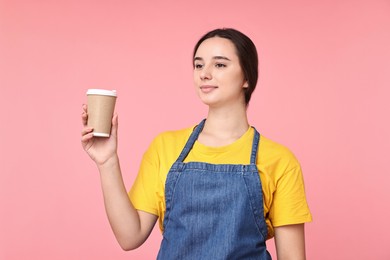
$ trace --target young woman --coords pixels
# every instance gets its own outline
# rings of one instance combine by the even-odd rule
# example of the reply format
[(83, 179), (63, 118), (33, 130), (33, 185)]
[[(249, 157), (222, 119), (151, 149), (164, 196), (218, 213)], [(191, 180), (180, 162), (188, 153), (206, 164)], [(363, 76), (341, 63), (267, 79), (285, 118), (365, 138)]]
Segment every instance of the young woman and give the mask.
[(138, 248), (148, 237), (157, 220), (164, 235), (157, 259), (271, 259), (265, 244), (266, 239), (275, 238), (278, 259), (305, 259), (304, 223), (312, 220), (306, 201), (302, 174), (298, 161), (288, 149), (260, 135), (247, 121), (247, 107), (258, 79), (258, 61), (256, 47), (248, 37), (234, 29), (216, 29), (203, 36), (195, 46), (193, 60), (195, 89), (201, 101), (209, 107), (207, 118), (195, 126), (181, 130), (162, 133), (156, 137), (144, 155), (139, 172), (131, 191), (127, 193), (122, 178), (117, 150), (118, 115), (114, 115), (112, 122), (112, 135), (106, 139), (93, 137), (91, 128), (86, 127), (87, 107), (83, 106), (82, 146), (96, 164), (100, 173), (106, 211), (115, 236), (124, 251)]

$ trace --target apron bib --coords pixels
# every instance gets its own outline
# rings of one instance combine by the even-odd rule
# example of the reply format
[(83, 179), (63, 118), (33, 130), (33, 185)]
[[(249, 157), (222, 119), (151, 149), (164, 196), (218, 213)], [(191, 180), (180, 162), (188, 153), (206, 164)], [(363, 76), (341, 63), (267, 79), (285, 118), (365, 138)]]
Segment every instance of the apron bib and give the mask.
[(203, 128), (205, 119), (194, 130), (177, 160), (172, 166), (167, 176), (165, 187), (166, 210), (163, 224), (164, 228), (162, 243), (157, 258), (162, 260), (189, 259), (199, 260), (204, 259), (249, 259), (270, 260), (271, 256), (266, 249), (267, 227), (264, 219), (262, 190), (260, 177), (256, 164), (257, 153), (260, 136), (256, 129), (253, 141), (250, 163), (249, 165), (226, 164), (212, 164), (200, 162), (183, 162), (193, 146)]

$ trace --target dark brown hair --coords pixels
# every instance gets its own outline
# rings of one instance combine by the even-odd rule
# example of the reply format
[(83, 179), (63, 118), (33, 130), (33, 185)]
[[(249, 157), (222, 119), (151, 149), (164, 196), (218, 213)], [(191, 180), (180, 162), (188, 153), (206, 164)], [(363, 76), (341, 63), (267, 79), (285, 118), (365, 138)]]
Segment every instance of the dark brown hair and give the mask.
[(248, 86), (245, 90), (245, 101), (248, 106), (252, 94), (256, 87), (257, 82), (258, 78), (258, 56), (256, 48), (254, 44), (251, 39), (244, 34), (239, 31), (235, 29), (229, 28), (222, 28), (213, 30), (205, 34), (197, 43), (194, 48), (193, 55), (194, 59), (196, 52), (203, 41), (207, 39), (215, 37), (219, 37), (224, 38), (230, 40), (234, 44), (240, 63), (240, 65), (244, 73), (245, 78), (248, 83)]

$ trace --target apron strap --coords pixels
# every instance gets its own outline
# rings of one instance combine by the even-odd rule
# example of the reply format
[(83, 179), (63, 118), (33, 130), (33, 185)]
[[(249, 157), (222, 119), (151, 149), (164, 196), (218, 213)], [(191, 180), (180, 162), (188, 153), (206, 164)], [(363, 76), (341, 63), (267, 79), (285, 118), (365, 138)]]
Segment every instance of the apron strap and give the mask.
[(254, 134), (252, 146), (252, 149), (250, 163), (256, 165), (256, 161), (258, 152), (258, 148), (259, 144), (260, 136), (259, 132), (253, 127), (255, 132)]
[(177, 162), (183, 162), (185, 158), (186, 158), (193, 146), (204, 126), (206, 119), (203, 119), (196, 127), (190, 136), (186, 143), (186, 144), (181, 153), (176, 161)]

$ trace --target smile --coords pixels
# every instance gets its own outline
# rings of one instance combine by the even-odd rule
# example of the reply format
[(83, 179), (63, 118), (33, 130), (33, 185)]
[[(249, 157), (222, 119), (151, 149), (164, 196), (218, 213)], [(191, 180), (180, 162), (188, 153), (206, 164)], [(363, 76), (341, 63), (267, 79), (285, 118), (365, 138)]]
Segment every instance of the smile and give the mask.
[(218, 88), (217, 86), (205, 85), (203, 86), (200, 87), (200, 88), (203, 93), (208, 93), (212, 91), (213, 91), (213, 90)]

